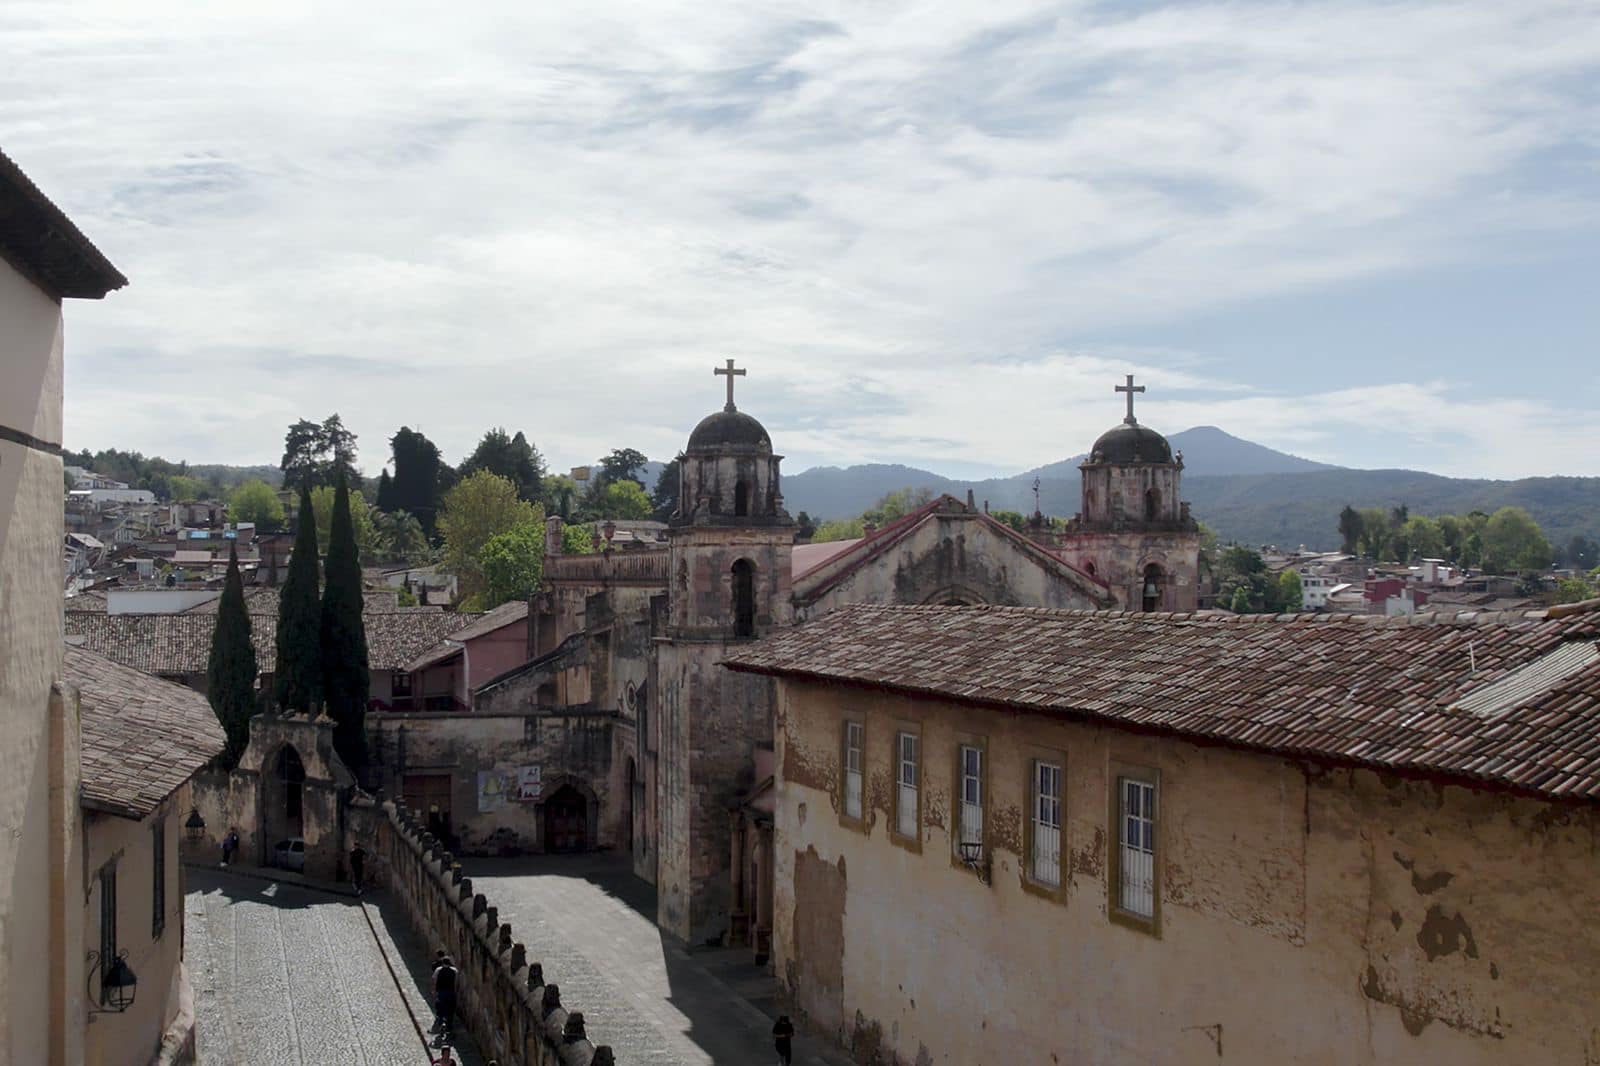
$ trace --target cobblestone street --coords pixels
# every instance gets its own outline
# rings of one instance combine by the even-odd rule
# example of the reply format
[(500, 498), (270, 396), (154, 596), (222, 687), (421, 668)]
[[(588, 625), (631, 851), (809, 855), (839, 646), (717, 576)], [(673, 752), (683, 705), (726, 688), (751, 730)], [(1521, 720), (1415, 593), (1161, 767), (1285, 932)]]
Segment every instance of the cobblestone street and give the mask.
[[(539, 856), (511, 859), (465, 859), (462, 863), (476, 890), (485, 893), (528, 950), (528, 959), (543, 962), (547, 979), (560, 984), (563, 1006), (583, 1012), (590, 1039), (613, 1046), (618, 1062), (630, 1066), (761, 1066), (777, 1061), (770, 1032), (777, 1014), (776, 981), (754, 965), (747, 951), (728, 949), (686, 951), (662, 937), (654, 923), (655, 890), (629, 873), (620, 859), (596, 856)], [(794, 1062), (800, 1066), (846, 1066), (849, 1059), (804, 1031), (796, 1040)]]
[[(425, 964), (422, 948), (383, 922), (377, 906), (366, 908), (378, 925), (377, 939), (357, 900), (309, 888), (191, 867), (187, 872), (185, 956), (195, 991), (199, 1062), (204, 1066), (427, 1066), (429, 1061), (406, 1002), (427, 1027), (431, 1020), (419, 982)], [(386, 950), (406, 987), (404, 997), (385, 963)], [(480, 1061), (468, 1051), (467, 1063)]]

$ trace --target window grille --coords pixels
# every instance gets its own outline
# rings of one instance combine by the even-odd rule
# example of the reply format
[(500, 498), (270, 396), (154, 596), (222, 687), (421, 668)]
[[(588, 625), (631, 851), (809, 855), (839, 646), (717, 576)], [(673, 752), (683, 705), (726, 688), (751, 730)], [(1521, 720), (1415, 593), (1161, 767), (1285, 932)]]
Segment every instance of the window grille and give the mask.
[(898, 738), (898, 775), (896, 821), (897, 832), (903, 837), (914, 839), (918, 836), (919, 739), (915, 734), (899, 733)]
[(1120, 804), (1119, 833), (1120, 868), (1120, 906), (1122, 910), (1146, 918), (1154, 917), (1154, 834), (1156, 811), (1156, 791), (1153, 783), (1130, 778), (1119, 778)]
[(844, 806), (846, 815), (853, 818), (862, 818), (863, 769), (862, 765), (863, 745), (863, 724), (858, 722), (846, 722), (845, 727), (845, 783)]
[(98, 964), (100, 971), (101, 1005), (106, 1005), (105, 977), (117, 957), (117, 879), (115, 862), (109, 862), (99, 870), (100, 904), (100, 950)]
[(164, 931), (166, 903), (166, 868), (165, 821), (163, 816), (159, 816), (152, 828), (153, 881), (152, 886), (152, 939), (158, 939)]
[[(960, 827), (958, 843), (958, 852), (963, 858), (976, 859), (981, 857), (983, 837), (983, 751), (979, 748), (963, 745), (960, 749), (961, 789)], [(976, 845), (976, 850), (971, 848), (966, 845)]]
[(1062, 769), (1060, 765), (1037, 760), (1035, 764), (1035, 773), (1032, 876), (1036, 882), (1053, 887), (1060, 885)]

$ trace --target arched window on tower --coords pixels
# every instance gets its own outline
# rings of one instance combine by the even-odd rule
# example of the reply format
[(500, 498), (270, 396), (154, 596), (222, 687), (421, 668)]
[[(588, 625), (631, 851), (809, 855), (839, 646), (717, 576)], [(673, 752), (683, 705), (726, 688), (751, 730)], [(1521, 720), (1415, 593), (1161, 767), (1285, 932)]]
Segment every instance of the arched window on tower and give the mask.
[(1153, 486), (1146, 490), (1144, 498), (1144, 516), (1146, 522), (1153, 522), (1158, 520), (1160, 516), (1161, 502), (1159, 491)]
[(739, 480), (735, 487), (735, 495), (734, 514), (741, 517), (750, 515), (750, 500), (751, 490), (750, 483), (745, 480)]
[(732, 566), (732, 602), (735, 636), (740, 637), (755, 637), (755, 568), (749, 560), (739, 559)]
[(1164, 585), (1164, 576), (1160, 567), (1154, 563), (1144, 569), (1142, 596), (1143, 611), (1150, 612), (1160, 610), (1162, 604)]

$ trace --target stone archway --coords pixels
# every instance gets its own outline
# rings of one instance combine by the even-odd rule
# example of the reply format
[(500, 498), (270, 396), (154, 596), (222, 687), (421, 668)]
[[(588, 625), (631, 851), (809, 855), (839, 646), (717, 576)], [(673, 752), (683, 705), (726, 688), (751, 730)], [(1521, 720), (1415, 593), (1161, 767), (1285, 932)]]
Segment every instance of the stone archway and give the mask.
[(306, 773), (304, 761), (293, 743), (283, 743), (265, 762), (261, 776), (258, 817), (259, 830), (258, 837), (261, 854), (258, 859), (262, 865), (272, 865), (275, 850), (280, 842), (305, 837), (305, 795)]
[(574, 853), (589, 849), (588, 802), (571, 784), (564, 784), (544, 801), (543, 810), (545, 852), (550, 853)]
[(980, 606), (988, 604), (988, 599), (978, 592), (964, 585), (952, 584), (937, 589), (923, 599), (922, 603), (926, 605), (955, 606)]

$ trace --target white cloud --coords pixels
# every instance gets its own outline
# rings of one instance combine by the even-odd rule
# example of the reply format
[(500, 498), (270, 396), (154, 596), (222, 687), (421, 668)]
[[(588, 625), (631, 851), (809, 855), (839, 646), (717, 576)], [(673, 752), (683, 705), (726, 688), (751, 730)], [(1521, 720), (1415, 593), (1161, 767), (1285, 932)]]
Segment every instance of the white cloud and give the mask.
[(720, 396), (708, 368), (730, 354), (754, 368), (740, 390), (798, 468), (812, 462), (939, 458), (1021, 468), (1077, 452), (1120, 413), (1109, 386), (1129, 369), (1151, 378), (1150, 419), (1173, 429), (1201, 422), (1331, 460), (1477, 473), (1589, 472), (1600, 436), (1583, 420), (1496, 399), (1490, 383), (1444, 390), (1428, 357), (1380, 382), (1326, 388), (1309, 373), (1268, 393), (1242, 389), (1222, 356), (1107, 344), (1142, 325), (1322, 286), (1494, 255), (1504, 238), (1596, 229), (1600, 197), (1537, 172), (1540, 154), (1593, 149), (1600, 42), (1590, 10), (1571, 4), (1199, 4), (1135, 11), (1089, 4), (701, 5), (333, 5), (53, 4), (12, 1), (1, 19), (0, 142), (131, 276), (129, 290), (70, 310), (69, 443), (133, 447), (201, 460), (274, 460), (285, 423), (338, 410), (361, 435), (370, 469), (399, 424), (419, 425), (456, 458), (491, 424), (523, 428), (562, 466), (626, 444), (666, 457)]

